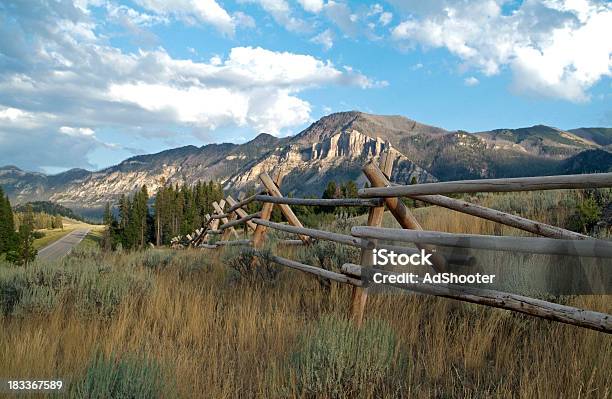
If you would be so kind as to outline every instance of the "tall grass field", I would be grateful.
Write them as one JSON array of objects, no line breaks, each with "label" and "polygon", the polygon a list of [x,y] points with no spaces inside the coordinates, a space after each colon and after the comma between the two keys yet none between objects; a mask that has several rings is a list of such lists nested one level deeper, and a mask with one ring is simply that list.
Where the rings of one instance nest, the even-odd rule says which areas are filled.
[{"label": "tall grass field", "polygon": [[[73,251],[68,257],[51,263],[36,262],[27,268],[0,264],[0,379],[64,379],[67,388],[58,397],[87,398],[566,398],[608,398],[612,396],[612,337],[606,334],[497,309],[443,299],[383,290],[369,297],[363,326],[358,330],[348,318],[352,289],[264,261],[257,272],[249,268],[250,254],[239,249],[201,250],[150,249],[139,252],[103,252],[92,242]],[[471,198],[481,204],[559,226],[586,228],[580,206],[585,200],[581,192],[556,192],[493,195]],[[418,207],[414,214],[426,229],[453,232],[518,235],[522,232],[437,207]],[[358,253],[333,244],[319,243],[312,248],[275,250],[278,254],[319,267],[336,269],[344,262],[358,260]],[[559,296],[553,301],[612,314],[612,299],[606,295]],[[361,217],[325,225],[325,230],[346,231],[351,225],[364,224]],[[588,227],[603,239],[611,239],[608,227]],[[395,226],[390,216],[385,216],[385,227]],[[518,259],[507,267],[527,267]]]}]

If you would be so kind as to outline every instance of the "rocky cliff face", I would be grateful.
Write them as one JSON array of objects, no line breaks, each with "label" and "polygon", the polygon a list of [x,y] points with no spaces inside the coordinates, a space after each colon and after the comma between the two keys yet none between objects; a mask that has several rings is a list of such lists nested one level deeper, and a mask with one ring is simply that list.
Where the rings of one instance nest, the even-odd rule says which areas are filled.
[{"label": "rocky cliff face", "polygon": [[[364,163],[371,158],[378,158],[382,151],[392,147],[391,143],[379,137],[368,136],[354,129],[338,131],[332,134],[316,135],[317,142],[311,142],[304,137],[283,148],[267,154],[247,169],[232,176],[226,181],[226,189],[235,190],[243,190],[253,185],[260,173],[266,172],[272,175],[279,172],[284,176],[289,176],[283,182],[283,189],[289,192],[311,195],[320,194],[330,179],[341,181],[350,179],[357,180],[357,184],[365,184],[364,178],[359,172]],[[420,182],[436,181],[435,177],[413,163],[397,150],[392,149],[398,160],[396,179],[409,182],[414,177]]]},{"label": "rocky cliff face", "polygon": [[[100,209],[107,201],[113,202],[122,194],[133,192],[146,184],[151,194],[164,184],[192,184],[199,180],[217,180],[223,182],[227,191],[242,191],[254,185],[261,172],[283,173],[283,192],[298,195],[320,195],[330,179],[342,182],[352,178],[360,186],[366,183],[360,169],[367,160],[378,157],[383,150],[390,148],[395,159],[392,181],[408,184],[413,178],[419,183],[440,180],[538,175],[557,173],[563,161],[589,150],[605,151],[599,159],[609,162],[607,147],[612,139],[612,128],[582,128],[569,132],[541,125],[520,129],[502,129],[481,133],[451,132],[399,116],[381,116],[355,112],[343,112],[325,116],[294,137],[278,138],[263,133],[246,144],[213,144],[201,147],[188,146],[131,158],[117,165],[97,172],[75,169],[54,176],[25,172],[15,167],[0,168],[0,183],[13,202],[49,200],[74,208]],[[585,162],[572,161],[572,171],[576,174]]]}]

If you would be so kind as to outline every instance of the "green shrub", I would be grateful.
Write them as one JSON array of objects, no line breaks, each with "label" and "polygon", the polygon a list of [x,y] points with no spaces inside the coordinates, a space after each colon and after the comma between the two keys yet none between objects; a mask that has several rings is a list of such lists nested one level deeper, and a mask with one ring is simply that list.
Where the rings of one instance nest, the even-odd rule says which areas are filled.
[{"label": "green shrub", "polygon": [[299,396],[337,398],[367,396],[380,396],[383,388],[388,395],[390,387],[395,387],[399,390],[402,384],[402,372],[405,372],[406,358],[397,352],[397,339],[392,329],[382,321],[368,321],[359,329],[349,320],[325,316],[316,323],[313,329],[298,338],[297,349],[290,358],[290,367]]},{"label": "green shrub", "polygon": [[224,255],[223,261],[230,267],[233,272],[231,277],[235,281],[243,281],[249,283],[273,283],[277,281],[281,270],[279,266],[272,261],[272,251],[268,248],[260,250],[256,250],[249,247],[237,249],[229,249]]},{"label": "green shrub", "polygon": [[120,357],[114,356],[106,357],[101,354],[97,354],[86,370],[85,375],[71,389],[71,396],[75,398],[101,399],[128,398],[157,398],[162,397],[164,383],[161,369],[155,361],[144,356],[137,356],[131,355]]},{"label": "green shrub", "polygon": [[172,263],[174,257],[175,251],[150,250],[146,250],[144,254],[143,266],[155,270],[161,270],[165,268]]},{"label": "green shrub", "polygon": [[45,233],[41,231],[34,231],[32,234],[32,235],[34,239],[39,239],[45,237]]},{"label": "green shrub", "polygon": [[111,316],[125,298],[139,298],[152,286],[150,273],[139,271],[136,267],[122,266],[111,267],[105,262],[113,259],[101,260],[84,257],[81,255],[69,256],[57,262],[36,262],[28,267],[0,267],[0,307],[4,315],[22,315],[32,313],[48,313],[63,301],[68,301],[78,313],[86,315],[95,314],[106,316]]},{"label": "green shrub", "polygon": [[25,285],[25,281],[21,275],[13,275],[7,278],[0,279],[0,312],[6,316],[11,314],[21,298]]}]

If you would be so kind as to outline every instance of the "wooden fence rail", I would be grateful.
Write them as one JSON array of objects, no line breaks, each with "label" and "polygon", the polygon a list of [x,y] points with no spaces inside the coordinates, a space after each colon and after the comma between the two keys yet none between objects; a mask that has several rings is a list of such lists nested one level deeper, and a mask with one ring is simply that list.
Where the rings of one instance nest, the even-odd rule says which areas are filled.
[{"label": "wooden fence rail", "polygon": [[258,195],[253,198],[257,201],[273,203],[274,204],[299,205],[312,206],[343,206],[347,207],[356,206],[362,206],[373,207],[380,206],[384,202],[380,199],[343,198],[337,199],[320,199],[279,197],[264,195]]},{"label": "wooden fence rail", "polygon": [[[590,311],[505,292],[455,285],[446,285],[426,283],[421,282],[412,284],[392,283],[386,280],[383,284],[419,293],[448,298],[510,310],[542,318],[566,323],[612,334],[612,316],[604,313]],[[362,274],[362,265],[346,264],[341,268],[346,274],[360,278]],[[390,275],[397,273],[377,269],[373,269],[369,272]]]},{"label": "wooden fence rail", "polygon": [[493,179],[455,181],[386,187],[365,188],[358,191],[359,196],[364,198],[385,197],[398,197],[416,195],[445,194],[460,193],[493,192],[533,191],[538,190],[571,189],[603,188],[612,187],[612,173],[597,173],[593,174],[570,175]]},{"label": "wooden fence rail", "polygon": [[603,240],[592,239],[588,240],[567,240],[533,237],[496,236],[469,234],[459,234],[430,231],[420,231],[386,228],[376,228],[364,226],[356,226],[351,229],[352,235],[366,239],[376,239],[407,242],[419,244],[432,244],[453,247],[467,248],[540,254],[562,255],[590,257],[612,258],[612,242]]},{"label": "wooden fence rail", "polygon": [[[612,258],[612,241],[600,240],[565,229],[445,196],[450,193],[495,192],[612,187],[612,173],[501,179],[486,179],[409,185],[393,185],[389,180],[394,160],[390,152],[384,152],[380,158],[380,167],[370,160],[362,170],[372,186],[359,191],[359,198],[331,199],[287,198],[280,193],[280,172],[274,180],[264,172],[260,176],[262,190],[238,202],[229,196],[220,202],[213,202],[215,214],[207,215],[205,225],[188,236],[172,238],[172,245],[178,248],[188,246],[206,249],[216,249],[230,245],[246,245],[255,248],[255,259],[264,256],[258,250],[263,246],[267,228],[297,235],[300,239],[278,240],[277,245],[310,245],[316,240],[326,240],[361,249],[360,265],[350,264],[342,265],[342,274],[274,255],[267,255],[272,262],[337,282],[353,286],[351,316],[357,325],[361,325],[369,289],[363,280],[362,268],[367,267],[373,273],[372,248],[386,248],[401,253],[412,254],[423,249],[432,253],[433,271],[447,272],[455,265],[473,265],[474,257],[467,255],[445,254],[437,246],[520,252],[527,253]],[[505,309],[608,333],[612,333],[612,316],[509,293],[458,285],[420,284],[386,284],[416,292]],[[543,237],[493,236],[425,231],[406,205],[399,199],[403,196],[408,197],[523,230]],[[350,235],[304,227],[289,205],[316,206],[369,206],[368,226],[353,226]],[[380,228],[385,207],[390,211],[402,228],[398,229]],[[234,227],[246,224],[254,232],[251,239],[229,240],[229,234],[238,235]],[[269,221],[274,207],[279,207],[289,224]],[[264,205],[259,212],[248,214],[242,208],[254,201]],[[382,240],[414,243],[417,249],[379,243]],[[219,241],[206,240],[211,235],[222,235]],[[224,211],[226,202],[230,207]]]}]

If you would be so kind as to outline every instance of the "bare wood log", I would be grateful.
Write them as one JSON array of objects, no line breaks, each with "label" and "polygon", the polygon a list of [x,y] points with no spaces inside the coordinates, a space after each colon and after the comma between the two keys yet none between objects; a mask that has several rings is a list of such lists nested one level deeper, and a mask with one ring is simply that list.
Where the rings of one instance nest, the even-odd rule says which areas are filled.
[{"label": "bare wood log", "polygon": [[[385,199],[385,204],[402,227],[406,229],[423,230],[421,226],[407,207],[401,202],[399,198],[390,197]],[[383,172],[371,161],[364,166],[363,171],[370,182],[372,187],[385,187],[391,184]],[[435,253],[435,248],[427,245],[416,245],[420,249],[425,249],[434,254],[431,257],[434,270],[439,272],[448,270],[448,265],[445,259],[440,255]]]},{"label": "bare wood log", "polygon": [[[220,231],[228,228],[231,227],[239,225],[244,224],[255,218],[260,218],[261,216],[261,212],[257,212],[257,213],[249,215],[248,216],[245,212],[245,216],[240,219],[237,219],[224,224],[219,227]],[[256,226],[255,224],[252,225]]]},{"label": "bare wood log", "polygon": [[221,240],[214,243],[220,246],[232,246],[247,245],[251,245],[251,240],[245,239],[241,240]]},{"label": "bare wood log", "polygon": [[305,245],[303,241],[298,239],[296,240],[288,239],[284,239],[286,240],[279,240],[277,244],[279,245],[292,246],[296,246]]},{"label": "bare wood log", "polygon": [[231,215],[228,213],[223,213],[219,214],[216,214],[211,216],[212,219],[224,219],[229,217]]},{"label": "bare wood log", "polygon": [[213,244],[201,244],[197,247],[207,249],[214,249],[218,248],[218,246]]},{"label": "bare wood log", "polygon": [[[271,196],[282,197],[280,191],[268,174],[265,172],[259,175],[260,180]],[[283,214],[291,225],[297,227],[303,227],[303,226],[297,217],[293,212],[289,206],[285,204],[278,204]],[[303,235],[299,235],[300,239],[307,243],[309,242],[309,238]]]},{"label": "bare wood log", "polygon": [[357,279],[352,278],[340,273],[337,273],[320,268],[308,265],[285,258],[273,255],[270,258],[272,261],[278,264],[322,277],[341,283],[349,284],[359,286],[361,285],[361,281]]},{"label": "bare wood log", "polygon": [[[350,311],[350,317],[356,324],[358,328],[362,326],[365,307],[367,302],[368,292],[367,287],[354,287],[352,293],[352,299]],[[368,226],[376,227],[381,226],[384,215],[384,203],[380,203],[379,205],[370,209],[368,215]],[[392,158],[389,153],[389,151],[386,151],[381,154],[380,163],[382,170],[381,172],[387,176],[390,176],[392,172],[393,162]],[[371,249],[361,248],[360,263],[365,266],[373,266],[373,255]]]},{"label": "bare wood log", "polygon": [[612,242],[598,239],[582,240],[566,240],[536,237],[495,236],[470,234],[459,234],[429,231],[414,231],[401,229],[375,228],[363,226],[352,227],[351,234],[357,237],[417,243],[421,244],[426,243],[450,247],[471,248],[490,250],[519,252],[526,253],[593,257],[612,258]]},{"label": "bare wood log", "polygon": [[486,192],[504,192],[541,190],[597,188],[612,187],[612,173],[595,173],[593,174],[547,176],[498,179],[488,179],[456,181],[395,186],[391,187],[379,187],[367,188],[359,190],[359,196],[364,198],[381,197],[395,197],[417,195]]},{"label": "bare wood log", "polygon": [[[219,216],[224,214],[223,209],[223,208],[226,202],[225,200],[222,200],[221,203],[217,203],[216,201],[212,203],[213,207]],[[239,237],[237,233],[233,227],[229,227],[229,231],[226,232],[228,233],[223,233],[221,239],[223,240],[227,240],[227,239],[232,232],[236,238],[240,238]],[[223,224],[227,224],[229,220],[225,217],[223,217],[220,219]],[[219,230],[225,230],[220,228],[219,228]]]},{"label": "bare wood log", "polygon": [[[563,305],[505,292],[454,285],[442,285],[426,283],[405,284],[393,283],[384,284],[419,293],[448,298],[509,310],[541,318],[578,326],[611,334],[612,330],[612,315]],[[361,276],[361,266],[352,264],[343,265],[342,270],[352,276]],[[372,268],[371,273],[397,274]]]},{"label": "bare wood log", "polygon": [[[257,193],[240,201],[232,205],[228,200],[229,205],[230,203],[230,208],[228,208],[227,212],[229,213],[233,212],[242,207],[256,200],[255,197],[266,192],[267,191],[261,191]],[[228,199],[230,198],[228,195]]]},{"label": "bare wood log", "polygon": [[263,202],[269,202],[277,204],[314,206],[367,206],[372,207],[379,206],[383,203],[383,199],[369,199],[351,198],[329,199],[294,198],[270,196],[271,195],[256,195],[255,200]]},{"label": "bare wood log", "polygon": [[[237,203],[236,202],[232,197],[228,195],[226,198],[228,203],[231,207],[232,211],[239,215],[241,219],[241,220],[248,216],[247,212],[245,211],[240,207],[236,207]],[[256,226],[255,224],[250,221],[250,219],[248,219],[244,221],[248,224],[246,225],[253,230],[255,230]],[[260,215],[261,216],[256,216],[258,217],[262,216]],[[230,212],[229,209],[228,212]]]},{"label": "bare wood log", "polygon": [[[265,235],[267,227],[263,225],[257,225],[253,237],[253,248],[261,248],[263,245]],[[268,221],[270,220],[273,211],[274,203],[264,203],[262,207],[260,219]],[[282,173],[279,171],[276,176],[274,181],[276,188],[280,187],[281,182],[282,178]]]},{"label": "bare wood log", "polygon": [[268,221],[261,219],[253,219],[254,224],[263,225],[267,227],[286,232],[335,242],[361,248],[373,248],[373,244],[369,240],[365,240],[348,235],[301,227],[297,227]]},{"label": "bare wood log", "polygon": [[[457,265],[463,265],[470,266],[474,265],[476,260],[474,256],[454,254],[446,254],[440,253],[440,256],[443,256],[448,264]],[[416,248],[383,244],[377,244],[376,247],[378,249],[386,249],[390,251],[393,251],[398,254],[402,253],[411,255],[420,253],[420,250]]]}]

